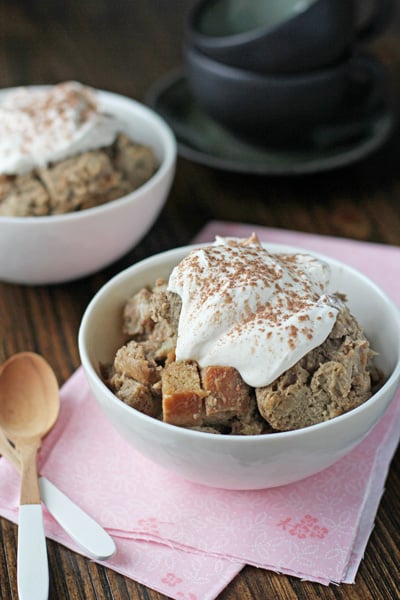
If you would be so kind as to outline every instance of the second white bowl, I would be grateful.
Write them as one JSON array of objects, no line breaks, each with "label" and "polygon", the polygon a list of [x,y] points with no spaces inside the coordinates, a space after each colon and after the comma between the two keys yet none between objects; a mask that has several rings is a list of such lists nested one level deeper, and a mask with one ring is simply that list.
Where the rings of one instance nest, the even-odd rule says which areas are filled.
[{"label": "second white bowl", "polygon": [[49,284],[63,282],[88,275],[114,262],[141,240],[155,221],[166,200],[174,177],[177,152],[175,138],[168,125],[155,112],[136,101],[111,92],[99,91],[99,101],[103,110],[113,115],[121,122],[124,132],[135,141],[148,145],[153,148],[159,163],[158,171],[141,187],[121,198],[100,206],[72,213],[39,217],[0,217],[0,280],[22,284]]}]

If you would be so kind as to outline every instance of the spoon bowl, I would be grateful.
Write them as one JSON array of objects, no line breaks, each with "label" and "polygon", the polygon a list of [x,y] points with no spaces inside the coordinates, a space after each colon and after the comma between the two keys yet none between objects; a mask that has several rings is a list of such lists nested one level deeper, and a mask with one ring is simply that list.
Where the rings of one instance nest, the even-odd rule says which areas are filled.
[{"label": "spoon bowl", "polygon": [[17,439],[41,438],[51,429],[57,419],[60,407],[58,383],[54,373],[50,366],[44,358],[32,352],[21,352],[10,357],[2,366],[0,381],[0,425],[13,442]]}]

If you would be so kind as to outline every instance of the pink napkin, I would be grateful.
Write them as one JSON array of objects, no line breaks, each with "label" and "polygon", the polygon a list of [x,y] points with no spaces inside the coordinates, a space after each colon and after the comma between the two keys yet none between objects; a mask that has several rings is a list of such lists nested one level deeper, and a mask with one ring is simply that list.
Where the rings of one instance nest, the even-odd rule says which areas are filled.
[{"label": "pink napkin", "polygon": [[[386,414],[365,440],[349,454],[324,472],[298,483],[270,490],[241,492],[212,489],[187,482],[153,464],[134,451],[106,420],[91,395],[83,371],[79,369],[62,388],[62,412],[56,426],[45,440],[40,454],[41,472],[92,515],[113,535],[117,545],[117,554],[103,564],[177,600],[213,600],[244,565],[248,564],[326,584],[333,582],[353,582],[371,532],[390,462],[399,440],[400,400],[399,393]],[[255,231],[262,240],[296,245],[343,259],[371,277],[400,304],[400,248],[229,223],[211,222],[195,241],[213,240],[215,235],[246,236]],[[0,462],[0,514],[15,522],[18,518],[18,476],[3,458]],[[45,512],[46,535],[75,550],[79,551],[49,514]]]}]

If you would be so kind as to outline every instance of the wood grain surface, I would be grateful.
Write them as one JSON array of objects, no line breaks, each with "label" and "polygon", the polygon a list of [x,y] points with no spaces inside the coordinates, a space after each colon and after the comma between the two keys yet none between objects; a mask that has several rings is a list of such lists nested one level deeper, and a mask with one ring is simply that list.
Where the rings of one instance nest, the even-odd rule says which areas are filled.
[{"label": "wood grain surface", "polygon": [[[335,171],[298,177],[268,177],[219,171],[179,158],[175,180],[167,202],[158,220],[140,244],[115,264],[93,276],[63,285],[32,287],[0,283],[0,363],[17,351],[29,350],[40,353],[50,362],[61,385],[80,364],[77,346],[77,332],[84,309],[95,292],[112,276],[133,262],[159,251],[187,243],[209,219],[243,221],[274,227],[350,238],[400,246],[400,136],[397,128],[385,146],[360,162]],[[0,88],[28,84],[45,84],[74,79],[99,88],[121,93],[142,101],[149,87],[162,76],[182,63],[181,53],[185,15],[189,4],[188,0],[66,0],[58,2],[47,0],[3,0],[0,4]],[[386,600],[399,598],[400,536],[400,455],[398,451],[391,467],[373,531],[354,585],[322,586],[247,566],[221,594],[221,600],[246,600],[263,599]],[[50,600],[127,600],[161,600],[164,596],[74,553],[54,542],[48,541],[50,568]],[[395,111],[399,105],[400,61],[400,19],[395,13],[390,27],[371,47],[386,67]],[[0,519],[0,599],[17,600],[16,567],[17,527],[4,519]]]}]

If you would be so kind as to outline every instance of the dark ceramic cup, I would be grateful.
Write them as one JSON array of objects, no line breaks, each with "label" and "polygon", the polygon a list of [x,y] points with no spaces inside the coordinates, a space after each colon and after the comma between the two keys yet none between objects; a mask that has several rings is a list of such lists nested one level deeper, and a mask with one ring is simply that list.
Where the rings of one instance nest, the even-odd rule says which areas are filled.
[{"label": "dark ceramic cup", "polygon": [[384,29],[392,12],[393,0],[373,0],[373,7],[361,24],[356,17],[356,0],[199,0],[188,12],[186,23],[186,38],[188,45],[192,45],[211,58],[229,65],[258,72],[264,72],[280,74],[296,73],[316,69],[334,62],[347,51],[355,39],[362,40],[373,38]]},{"label": "dark ceramic cup", "polygon": [[188,83],[192,93],[204,111],[216,121],[238,134],[254,141],[281,143],[306,138],[312,129],[339,117],[347,112],[349,105],[365,108],[366,100],[372,105],[375,98],[382,97],[385,78],[382,66],[374,57],[367,55],[347,56],[330,67],[303,74],[281,76],[261,74],[230,67],[208,58],[192,47],[186,47],[185,52]]}]

